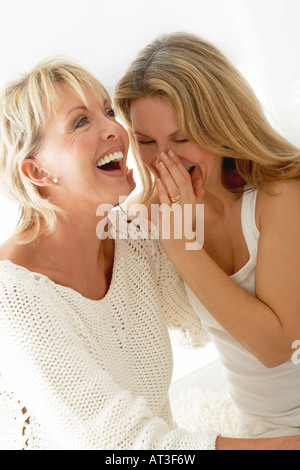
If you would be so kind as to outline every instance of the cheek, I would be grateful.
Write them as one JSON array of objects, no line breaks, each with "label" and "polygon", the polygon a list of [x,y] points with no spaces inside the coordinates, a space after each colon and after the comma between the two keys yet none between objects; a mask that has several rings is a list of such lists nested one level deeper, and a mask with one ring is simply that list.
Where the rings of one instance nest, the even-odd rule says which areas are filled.
[{"label": "cheek", "polygon": [[147,167],[149,171],[153,174],[155,178],[160,178],[160,175],[157,169],[154,164],[155,160],[156,161],[154,152],[150,148],[146,148],[146,149],[140,146],[137,146],[138,154],[141,161],[145,167]]},{"label": "cheek", "polygon": [[144,147],[140,145],[136,144],[136,146],[138,153],[139,157],[144,165],[148,167],[148,168],[150,167],[153,160],[153,152],[150,148]]},{"label": "cheek", "polygon": [[127,155],[129,147],[129,137],[127,132],[124,127],[120,124],[119,123],[120,129],[120,138],[124,147],[124,148],[126,155]]},{"label": "cheek", "polygon": [[181,153],[181,157],[190,161],[198,165],[205,164],[210,164],[216,157],[216,156],[199,147],[192,144],[188,149],[188,147]]}]

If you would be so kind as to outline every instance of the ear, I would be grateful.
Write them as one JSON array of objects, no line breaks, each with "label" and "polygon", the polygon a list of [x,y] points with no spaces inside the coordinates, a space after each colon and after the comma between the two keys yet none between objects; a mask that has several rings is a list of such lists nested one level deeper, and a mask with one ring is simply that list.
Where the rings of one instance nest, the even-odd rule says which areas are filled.
[{"label": "ear", "polygon": [[54,184],[49,173],[43,169],[39,163],[34,159],[25,159],[19,164],[19,169],[22,175],[35,185],[41,187],[50,186],[54,185]]}]

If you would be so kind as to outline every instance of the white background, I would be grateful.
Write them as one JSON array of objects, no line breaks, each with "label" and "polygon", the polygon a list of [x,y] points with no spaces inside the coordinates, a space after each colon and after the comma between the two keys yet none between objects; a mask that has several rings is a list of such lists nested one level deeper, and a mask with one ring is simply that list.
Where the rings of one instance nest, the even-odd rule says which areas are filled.
[{"label": "white background", "polygon": [[[0,0],[0,87],[21,73],[26,72],[39,61],[50,55],[66,55],[75,59],[94,73],[113,95],[114,86],[138,51],[158,35],[175,31],[185,31],[197,34],[217,45],[245,75],[261,101],[272,124],[295,144],[300,145],[300,0],[83,0]],[[175,364],[174,379],[178,378],[215,358],[214,348],[210,346],[205,352],[185,351],[175,348]],[[0,197],[0,243],[9,236],[17,219],[15,205]]]}]

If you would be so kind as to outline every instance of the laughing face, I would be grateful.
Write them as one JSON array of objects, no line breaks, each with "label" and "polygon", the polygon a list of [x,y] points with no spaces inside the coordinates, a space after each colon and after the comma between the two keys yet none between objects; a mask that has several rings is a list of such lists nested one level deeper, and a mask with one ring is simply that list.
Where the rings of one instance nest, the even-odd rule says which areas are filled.
[{"label": "laughing face", "polygon": [[59,83],[56,87],[60,104],[51,118],[46,122],[41,143],[41,148],[36,158],[40,166],[57,179],[58,185],[46,185],[40,189],[43,195],[51,198],[56,204],[69,212],[75,211],[94,211],[99,204],[106,203],[116,205],[119,201],[119,196],[127,196],[130,191],[126,173],[126,161],[129,144],[127,133],[123,127],[117,122],[109,100],[105,97],[101,98],[97,97],[89,90],[85,90],[86,105],[74,92]]},{"label": "laughing face", "polygon": [[221,161],[219,157],[205,150],[195,143],[187,140],[182,131],[180,130],[176,113],[173,107],[167,100],[160,97],[149,97],[151,96],[134,100],[131,104],[131,119],[133,132],[136,144],[140,157],[144,163],[154,175],[158,179],[160,176],[158,170],[158,165],[161,160],[160,156],[162,152],[166,153],[171,150],[176,153],[193,178],[200,175],[204,184],[215,170],[216,165],[220,166]]}]

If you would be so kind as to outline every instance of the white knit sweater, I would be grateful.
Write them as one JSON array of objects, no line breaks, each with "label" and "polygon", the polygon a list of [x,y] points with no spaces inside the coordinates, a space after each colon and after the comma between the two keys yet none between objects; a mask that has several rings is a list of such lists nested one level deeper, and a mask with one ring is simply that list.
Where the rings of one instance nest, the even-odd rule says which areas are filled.
[{"label": "white knit sweater", "polygon": [[0,449],[166,449],[215,449],[216,432],[191,433],[181,430],[172,422],[168,394],[172,373],[172,351],[165,319],[171,328],[180,327],[187,337],[202,346],[208,339],[187,299],[183,282],[161,250],[156,240],[117,240],[115,244],[115,258],[112,281],[108,292],[102,300],[95,301],[86,298],[70,288],[56,284],[44,275],[33,273],[8,261],[0,261]]}]

